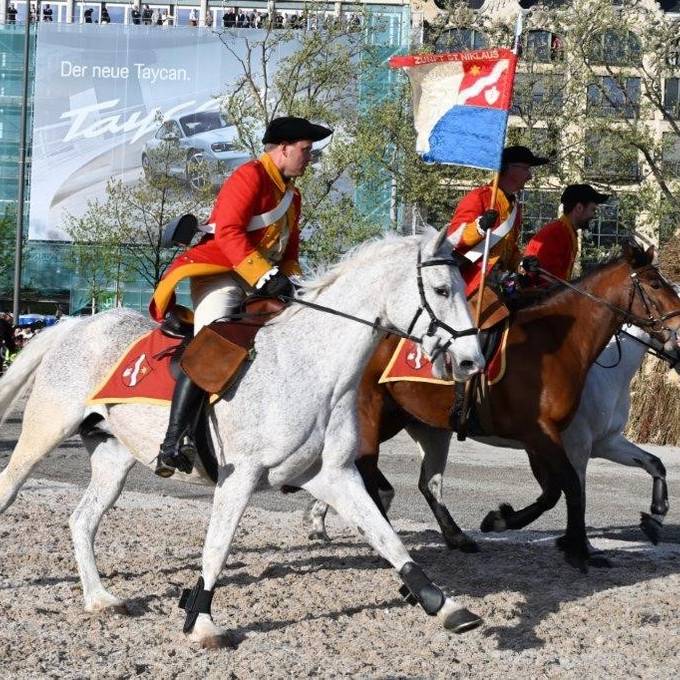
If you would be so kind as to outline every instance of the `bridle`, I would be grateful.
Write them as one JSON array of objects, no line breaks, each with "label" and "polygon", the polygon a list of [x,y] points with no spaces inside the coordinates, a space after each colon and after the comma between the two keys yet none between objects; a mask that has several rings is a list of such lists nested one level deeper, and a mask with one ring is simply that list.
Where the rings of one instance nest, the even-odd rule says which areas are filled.
[{"label": "bridle", "polygon": [[[628,306],[630,317],[637,320],[630,322],[644,329],[648,327],[653,331],[667,331],[672,334],[674,331],[663,323],[669,319],[680,315],[680,309],[664,314],[660,314],[660,310],[658,304],[647,295],[642,287],[639,279],[638,272],[635,271],[630,274],[633,284]],[[647,316],[646,320],[641,321],[642,317],[638,317],[630,313],[636,292],[638,293],[646,312]],[[671,285],[653,264],[644,266],[640,271],[644,271],[652,269],[657,273],[659,278],[666,284],[671,287]],[[654,317],[651,309],[654,308],[660,316]]]},{"label": "bridle", "polygon": [[[636,271],[631,272],[629,276],[632,282],[627,310],[610,302],[581,289],[540,267],[536,269],[541,275],[556,282],[593,301],[610,309],[622,317],[622,322],[627,322],[640,328],[654,332],[666,331],[670,334],[674,334],[674,330],[664,324],[669,319],[680,316],[680,308],[665,314],[661,314],[657,303],[646,294],[639,280],[639,273],[653,269],[665,284],[671,285],[658,270],[656,266],[649,264]],[[638,316],[631,311],[637,294],[638,294],[647,313],[646,317]],[[654,316],[652,308],[656,310],[658,316]]]},{"label": "bridle", "polygon": [[441,353],[446,352],[454,340],[459,338],[479,334],[479,328],[471,327],[462,331],[456,330],[439,319],[432,309],[426,297],[422,275],[422,269],[426,267],[439,266],[454,266],[459,267],[464,258],[458,259],[454,257],[446,258],[433,258],[423,262],[420,249],[417,258],[417,285],[420,298],[420,305],[416,311],[407,331],[410,334],[424,311],[428,314],[430,321],[425,336],[433,336],[437,328],[445,331],[451,336],[443,346],[438,344],[431,359],[432,363]]}]

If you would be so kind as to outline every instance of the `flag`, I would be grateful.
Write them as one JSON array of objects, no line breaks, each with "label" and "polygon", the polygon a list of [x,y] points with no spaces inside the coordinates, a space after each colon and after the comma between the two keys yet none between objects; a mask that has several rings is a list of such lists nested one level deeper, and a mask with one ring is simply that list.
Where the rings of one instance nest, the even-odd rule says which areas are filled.
[{"label": "flag", "polygon": [[499,171],[512,93],[517,55],[509,49],[500,48],[448,54],[428,54],[392,57],[389,63],[392,68],[404,68],[409,76],[412,88],[415,126],[417,134],[416,150],[425,162],[453,164]]}]

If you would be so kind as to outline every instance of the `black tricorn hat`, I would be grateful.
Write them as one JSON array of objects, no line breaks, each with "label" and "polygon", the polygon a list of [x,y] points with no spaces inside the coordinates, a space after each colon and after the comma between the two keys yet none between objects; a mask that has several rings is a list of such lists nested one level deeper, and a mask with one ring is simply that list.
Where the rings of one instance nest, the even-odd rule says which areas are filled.
[{"label": "black tricorn hat", "polygon": [[267,127],[262,140],[263,144],[275,144],[295,142],[301,140],[310,140],[314,142],[322,140],[332,134],[333,130],[320,125],[313,124],[305,118],[290,116],[274,118]]},{"label": "black tricorn hat", "polygon": [[541,157],[535,156],[530,149],[524,146],[517,145],[515,146],[509,146],[504,149],[502,153],[502,169],[513,163],[519,163],[526,164],[530,166],[538,166],[548,164],[550,159]]},{"label": "black tricorn hat", "polygon": [[592,202],[598,204],[604,203],[608,200],[609,196],[598,192],[589,184],[573,184],[566,187],[563,192],[561,198],[562,204],[572,204],[581,203],[585,205]]}]

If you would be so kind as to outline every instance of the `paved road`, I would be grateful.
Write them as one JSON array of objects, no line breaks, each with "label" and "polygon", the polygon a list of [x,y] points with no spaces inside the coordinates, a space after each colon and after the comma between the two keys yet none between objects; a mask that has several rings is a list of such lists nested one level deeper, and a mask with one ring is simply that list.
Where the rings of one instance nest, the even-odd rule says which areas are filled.
[{"label": "paved road", "polygon": [[[464,528],[477,528],[487,511],[496,507],[500,501],[510,502],[517,508],[534,500],[538,493],[538,484],[533,480],[524,451],[488,447],[472,442],[461,443],[453,442],[446,477],[446,499],[455,518]],[[587,525],[601,529],[623,530],[624,534],[638,539],[637,527],[640,510],[648,511],[651,494],[651,480],[643,471],[620,466],[604,461],[593,461],[589,467]],[[418,458],[414,446],[406,435],[399,435],[383,447],[382,468],[398,492],[392,509],[392,516],[430,522],[431,516],[427,506],[417,490]],[[87,455],[78,438],[71,438],[38,465],[33,474],[38,478],[69,482],[85,487],[89,477]],[[145,493],[158,493],[170,496],[210,500],[211,488],[160,479],[141,466],[136,466],[131,473],[126,488]],[[680,544],[680,504],[672,495],[680,486],[680,448],[649,446],[649,450],[662,458],[668,470],[671,509],[667,521],[666,538]],[[284,512],[293,509],[303,509],[309,504],[309,497],[304,493],[284,495],[277,491],[267,491],[256,494],[253,503],[266,509]],[[17,440],[20,429],[20,413],[9,419],[0,431],[0,468],[4,466]],[[559,530],[565,526],[564,502],[557,507],[533,525],[536,530]]]}]

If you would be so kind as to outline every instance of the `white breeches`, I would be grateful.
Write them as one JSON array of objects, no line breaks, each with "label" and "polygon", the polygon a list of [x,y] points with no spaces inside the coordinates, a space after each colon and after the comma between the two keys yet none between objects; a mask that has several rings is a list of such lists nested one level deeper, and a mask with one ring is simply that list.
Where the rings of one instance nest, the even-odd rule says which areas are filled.
[{"label": "white breeches", "polygon": [[204,326],[215,320],[226,316],[237,311],[246,296],[247,284],[235,274],[227,273],[218,275],[191,278],[190,289],[194,310],[194,331],[195,335]]}]

